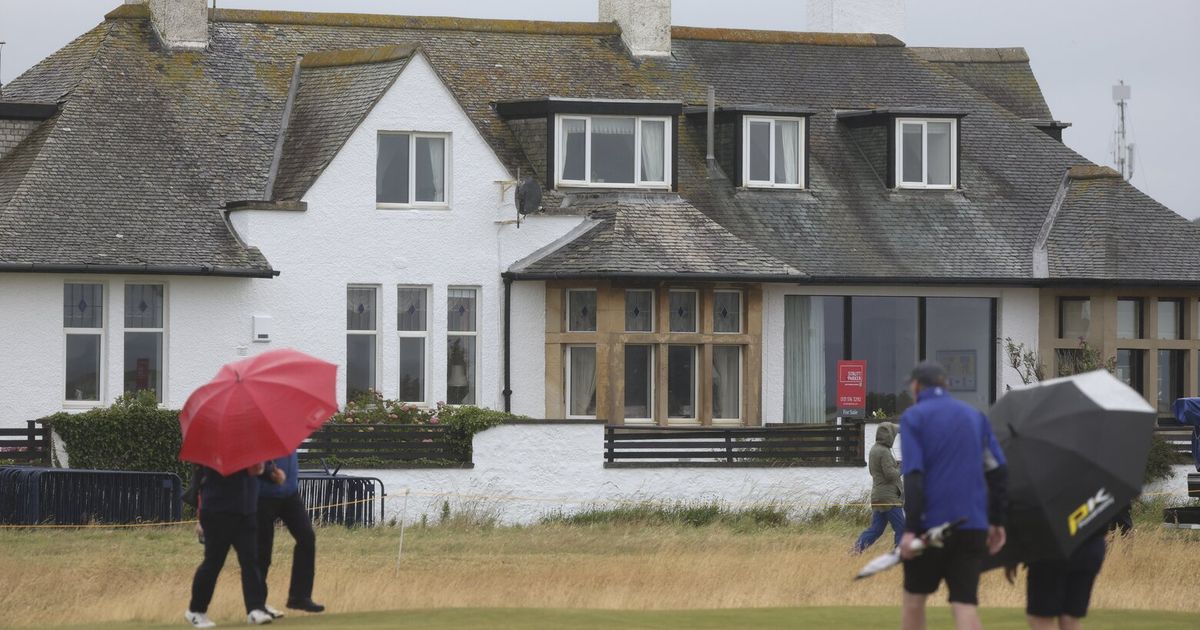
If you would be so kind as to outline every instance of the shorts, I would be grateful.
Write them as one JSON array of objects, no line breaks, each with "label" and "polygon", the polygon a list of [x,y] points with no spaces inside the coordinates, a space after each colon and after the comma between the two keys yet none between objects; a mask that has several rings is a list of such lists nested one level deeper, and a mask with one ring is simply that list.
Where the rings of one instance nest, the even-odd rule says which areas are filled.
[{"label": "shorts", "polygon": [[956,530],[946,540],[942,548],[930,547],[913,559],[904,562],[904,590],[909,593],[927,595],[935,592],[944,579],[948,587],[950,603],[978,605],[978,585],[983,561],[986,556],[987,531],[981,530]]},{"label": "shorts", "polygon": [[1065,615],[1076,618],[1084,618],[1088,610],[1092,589],[1104,559],[1105,547],[1103,536],[1098,536],[1082,545],[1067,561],[1059,560],[1036,561],[1028,564],[1027,583],[1027,615],[1039,617],[1056,618]]}]

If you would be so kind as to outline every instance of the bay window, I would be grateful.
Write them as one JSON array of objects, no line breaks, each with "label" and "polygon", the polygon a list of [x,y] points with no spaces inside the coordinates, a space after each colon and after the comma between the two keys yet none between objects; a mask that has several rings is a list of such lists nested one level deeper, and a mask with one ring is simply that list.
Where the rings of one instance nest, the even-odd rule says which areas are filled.
[{"label": "bay window", "polygon": [[1175,400],[1184,396],[1184,378],[1187,350],[1158,350],[1158,367],[1157,410],[1161,415],[1170,415],[1172,406]]},{"label": "bay window", "polygon": [[676,420],[694,421],[698,418],[696,406],[697,398],[697,347],[692,345],[669,345],[667,361],[668,365],[667,392],[667,414],[669,421]]},{"label": "bay window", "polygon": [[930,119],[898,118],[895,122],[896,181],[901,188],[933,188],[950,189],[956,187],[957,159],[957,121],[953,119]]},{"label": "bay window", "polygon": [[1118,349],[1116,355],[1116,377],[1139,393],[1144,393],[1144,374],[1145,350],[1129,349]]},{"label": "bay window", "polygon": [[447,339],[447,403],[455,405],[475,405],[477,400],[478,354],[478,290],[474,288],[452,288],[448,290]]},{"label": "bay window", "polygon": [[346,392],[347,400],[354,400],[369,391],[377,389],[377,291],[375,287],[365,286],[349,286],[347,290],[346,317]]},{"label": "bay window", "polygon": [[712,346],[712,416],[715,421],[739,421],[741,417],[741,346],[721,346]]},{"label": "bay window", "polygon": [[1143,335],[1142,315],[1143,311],[1143,300],[1139,298],[1119,298],[1117,302],[1117,339],[1141,339]]},{"label": "bay window", "polygon": [[567,293],[567,331],[572,332],[595,332],[597,324],[597,292],[593,289],[569,289]]},{"label": "bay window", "polygon": [[644,187],[665,188],[670,186],[671,158],[671,118],[665,117],[560,115],[557,119],[556,182],[563,186]]},{"label": "bay window", "polygon": [[102,389],[102,362],[104,338],[104,312],[103,308],[104,286],[98,283],[66,283],[64,287],[63,322],[65,341],[65,387],[64,400],[70,402],[99,402]]},{"label": "bay window", "polygon": [[408,287],[402,286],[397,288],[397,329],[399,340],[399,400],[411,403],[426,403],[427,378],[428,302],[428,287]]},{"label": "bay window", "polygon": [[1091,317],[1091,300],[1086,297],[1060,297],[1059,302],[1058,338],[1063,339],[1070,339],[1077,340],[1086,338],[1089,334]]},{"label": "bay window", "polygon": [[698,292],[690,289],[669,290],[669,332],[684,333],[697,332],[697,310]]},{"label": "bay window", "polygon": [[713,327],[715,333],[742,333],[741,320],[741,291],[731,290],[718,290],[714,292],[713,307]]},{"label": "bay window", "polygon": [[596,417],[597,360],[596,345],[576,345],[567,347],[566,367],[567,399],[568,418],[585,418]]},{"label": "bay window", "polygon": [[654,345],[628,344],[624,346],[624,418],[626,423],[652,423],[654,412],[653,407],[654,395]]},{"label": "bay window", "polygon": [[437,207],[447,205],[447,175],[450,171],[449,150],[449,136],[444,134],[381,132],[377,135],[376,192],[377,206],[383,208],[398,208],[418,206]]},{"label": "bay window", "polygon": [[1185,339],[1184,328],[1184,322],[1183,301],[1178,299],[1158,299],[1157,338],[1161,340],[1176,340]]},{"label": "bay window", "polygon": [[164,319],[165,293],[163,284],[125,284],[124,335],[124,392],[131,393],[152,389],[158,402],[163,402],[164,366]]},{"label": "bay window", "polygon": [[625,291],[625,332],[653,332],[655,291],[651,289],[631,289]]},{"label": "bay window", "polygon": [[743,134],[742,181],[746,187],[802,188],[804,167],[804,118],[771,118],[747,116],[743,118]]}]

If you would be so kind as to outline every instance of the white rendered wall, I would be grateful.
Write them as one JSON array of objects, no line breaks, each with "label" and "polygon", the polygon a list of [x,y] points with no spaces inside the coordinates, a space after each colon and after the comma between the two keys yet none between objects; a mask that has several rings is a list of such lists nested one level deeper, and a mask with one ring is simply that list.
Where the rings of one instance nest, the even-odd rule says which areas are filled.
[{"label": "white rendered wall", "polygon": [[[863,501],[871,486],[867,467],[665,468],[603,468],[604,426],[597,424],[567,425],[504,425],[483,432],[474,437],[474,469],[346,471],[342,474],[376,477],[385,483],[387,518],[399,518],[405,491],[410,490],[405,520],[409,524],[420,521],[422,513],[436,523],[443,501],[449,501],[453,511],[470,510],[497,517],[504,524],[528,524],[557,511],[569,513],[592,507],[613,507],[628,502],[686,502],[717,501],[733,506],[776,504],[801,512],[827,504]],[[865,438],[873,445],[876,425],[868,425]]]},{"label": "white rendered wall", "polygon": [[[997,333],[1000,340],[1010,337],[1017,342],[1024,342],[1029,348],[1037,348],[1038,314],[1038,290],[1030,288],[950,287],[904,287],[820,286],[769,284],[764,288],[763,330],[763,417],[765,422],[779,422],[783,417],[784,383],[784,298],[789,295],[847,296],[889,296],[998,298]],[[997,371],[997,395],[1001,395],[1006,387],[1021,384],[1014,370],[1005,365],[1002,344],[996,347]]]}]

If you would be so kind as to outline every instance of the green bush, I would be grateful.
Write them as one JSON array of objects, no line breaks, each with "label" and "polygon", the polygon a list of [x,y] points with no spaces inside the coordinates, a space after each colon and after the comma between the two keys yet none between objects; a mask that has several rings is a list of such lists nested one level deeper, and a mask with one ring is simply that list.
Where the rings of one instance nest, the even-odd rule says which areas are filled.
[{"label": "green bush", "polygon": [[72,468],[127,471],[174,472],[186,483],[190,477],[190,465],[179,461],[178,456],[182,440],[177,410],[160,409],[151,390],[119,397],[110,407],[94,409],[77,414],[59,413],[44,419],[63,441]]},{"label": "green bush", "polygon": [[1156,433],[1153,436],[1144,476],[1144,484],[1149,484],[1156,481],[1168,479],[1173,476],[1172,466],[1176,464],[1187,463],[1186,458],[1181,457],[1163,437]]},{"label": "green bush", "polygon": [[683,502],[665,503],[645,502],[628,504],[610,508],[592,508],[571,514],[558,512],[548,515],[542,519],[543,523],[573,526],[650,526],[679,525],[693,527],[704,527],[718,525],[747,530],[768,527],[786,526],[789,521],[786,508],[780,505],[768,504],[735,509],[718,502]]}]

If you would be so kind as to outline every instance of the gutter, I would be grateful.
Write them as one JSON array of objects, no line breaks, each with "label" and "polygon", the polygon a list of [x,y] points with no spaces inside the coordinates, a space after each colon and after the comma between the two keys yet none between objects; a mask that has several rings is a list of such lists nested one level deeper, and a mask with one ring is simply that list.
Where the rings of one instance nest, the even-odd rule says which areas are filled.
[{"label": "gutter", "polygon": [[796,276],[753,274],[740,275],[730,274],[669,273],[638,272],[634,273],[602,272],[576,274],[543,272],[530,273],[509,271],[501,274],[506,280],[522,281],[571,280],[616,280],[718,282],[743,282],[812,285],[882,286],[964,286],[1030,288],[1053,287],[1109,287],[1116,286],[1139,287],[1177,287],[1200,288],[1200,278],[1193,280],[1077,278],[1027,278],[993,277],[969,278],[927,277],[817,276]]},{"label": "gutter", "polygon": [[503,352],[503,370],[504,388],[502,392],[504,400],[504,409],[505,413],[511,413],[511,398],[512,394],[511,383],[511,293],[513,278],[503,277],[504,289]]},{"label": "gutter", "polygon": [[280,272],[269,268],[265,270],[248,268],[227,267],[207,265],[186,266],[182,265],[141,265],[26,263],[0,262],[0,272],[55,273],[164,275],[187,276],[203,276],[257,278],[271,278],[278,276]]}]

